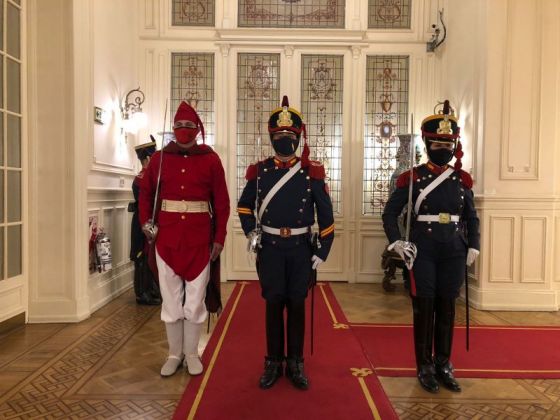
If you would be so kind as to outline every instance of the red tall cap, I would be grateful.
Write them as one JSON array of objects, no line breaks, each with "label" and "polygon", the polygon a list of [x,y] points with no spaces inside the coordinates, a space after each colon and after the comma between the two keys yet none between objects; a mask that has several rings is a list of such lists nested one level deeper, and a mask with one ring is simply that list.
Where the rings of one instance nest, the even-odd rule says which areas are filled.
[{"label": "red tall cap", "polygon": [[174,119],[174,124],[178,121],[183,120],[190,121],[196,124],[202,134],[204,144],[205,140],[205,133],[203,124],[198,114],[194,108],[190,105],[184,101],[182,101],[177,110]]}]

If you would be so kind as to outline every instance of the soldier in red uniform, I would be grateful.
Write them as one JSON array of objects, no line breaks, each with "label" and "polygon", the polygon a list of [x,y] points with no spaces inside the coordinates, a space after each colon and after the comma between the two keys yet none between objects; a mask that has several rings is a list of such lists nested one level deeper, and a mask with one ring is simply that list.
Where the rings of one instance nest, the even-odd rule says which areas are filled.
[{"label": "soldier in red uniform", "polygon": [[[198,344],[202,326],[208,315],[204,300],[210,273],[210,262],[217,259],[223,248],[230,205],[223,166],[217,154],[208,145],[196,143],[196,137],[201,132],[204,144],[204,127],[196,111],[183,101],[176,112],[173,126],[176,142],[171,143],[153,155],[142,182],[140,197],[140,221],[149,240],[155,240],[156,257],[161,293],[163,299],[161,317],[165,324],[169,348],[169,355],[161,370],[161,376],[172,376],[184,362],[190,375],[202,374],[203,367],[198,355]],[[160,170],[158,202],[155,220],[151,220],[155,194]]]}]

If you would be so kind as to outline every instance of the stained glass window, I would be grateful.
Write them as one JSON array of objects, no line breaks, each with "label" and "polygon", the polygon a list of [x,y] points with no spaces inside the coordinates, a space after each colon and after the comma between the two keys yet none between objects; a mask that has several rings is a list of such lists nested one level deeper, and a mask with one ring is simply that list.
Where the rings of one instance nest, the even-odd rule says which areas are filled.
[{"label": "stained glass window", "polygon": [[237,100],[237,192],[239,197],[246,182],[245,175],[248,165],[257,161],[273,155],[273,151],[270,142],[267,128],[268,120],[271,111],[280,105],[280,54],[238,53]]},{"label": "stained glass window", "polygon": [[301,86],[302,112],[307,130],[308,139],[311,150],[311,158],[322,162],[325,166],[328,183],[335,213],[340,214],[341,210],[341,161],[343,126],[343,117],[342,113],[343,105],[343,55],[302,55],[302,69]]},{"label": "stained glass window", "polygon": [[171,78],[171,92],[170,115],[172,119],[181,101],[186,101],[196,109],[204,125],[205,131],[206,143],[210,145],[214,145],[215,139],[214,112],[214,54],[210,53],[172,53]]},{"label": "stained glass window", "polygon": [[368,7],[368,27],[372,29],[407,29],[411,27],[411,4],[412,0],[369,0]]},{"label": "stained glass window", "polygon": [[297,27],[302,28],[344,28],[345,14],[345,0],[239,0],[238,5],[238,26],[243,27],[289,27],[293,28]]},{"label": "stained glass window", "polygon": [[389,194],[391,177],[397,169],[397,163],[396,159],[399,143],[398,135],[408,133],[408,126],[409,57],[405,56],[367,56],[366,105],[364,136],[364,167],[362,212],[366,215],[381,215]]},{"label": "stained glass window", "polygon": [[172,0],[172,25],[177,26],[214,26],[215,18],[215,0]]}]

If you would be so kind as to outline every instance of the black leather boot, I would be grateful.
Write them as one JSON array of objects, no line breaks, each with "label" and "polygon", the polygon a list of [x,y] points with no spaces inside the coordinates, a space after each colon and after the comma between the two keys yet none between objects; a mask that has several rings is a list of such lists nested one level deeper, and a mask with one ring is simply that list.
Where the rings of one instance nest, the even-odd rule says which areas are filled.
[{"label": "black leather boot", "polygon": [[309,387],[309,381],[304,372],[304,358],[288,358],[286,366],[286,375],[290,380],[295,387],[302,390],[307,390]]},{"label": "black leather boot", "polygon": [[267,351],[268,355],[265,359],[264,371],[260,379],[259,385],[261,389],[267,389],[273,386],[277,379],[282,376],[283,370],[282,362],[284,358],[284,315],[283,317],[285,302],[276,302],[266,301],[266,325]]},{"label": "black leather boot", "polygon": [[434,345],[436,377],[443,386],[453,392],[461,392],[461,388],[459,384],[456,380],[453,373],[454,368],[450,360],[452,346],[455,312],[455,298],[436,298],[435,303],[435,336]]},{"label": "black leather boot", "polygon": [[434,325],[434,298],[412,297],[413,307],[414,335],[415,352],[417,368],[417,377],[420,384],[424,389],[432,393],[437,393],[439,390],[439,386],[435,376],[436,374],[432,356],[432,349]]},{"label": "black leather boot", "polygon": [[135,262],[134,283],[134,287],[136,298],[136,303],[144,305],[160,305],[162,301],[158,291],[157,297],[152,292],[152,287],[151,283],[155,283],[152,273],[148,265],[147,258],[144,256],[140,256]]},{"label": "black leather boot", "polygon": [[282,358],[268,357],[268,355],[265,359],[264,372],[260,378],[259,385],[261,389],[267,389],[272,387],[277,380],[277,379],[281,377],[283,368],[282,365]]},{"label": "black leather boot", "polygon": [[288,355],[286,367],[286,375],[297,389],[307,390],[309,386],[309,381],[304,372],[304,361],[303,356],[305,325],[305,300],[299,301],[288,301],[286,305],[287,307],[287,353]]}]

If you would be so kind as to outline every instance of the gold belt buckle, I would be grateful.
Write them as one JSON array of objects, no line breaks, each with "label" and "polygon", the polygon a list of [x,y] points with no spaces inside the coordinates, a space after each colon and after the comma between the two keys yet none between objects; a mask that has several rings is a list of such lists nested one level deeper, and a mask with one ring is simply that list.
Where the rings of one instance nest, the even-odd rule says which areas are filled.
[{"label": "gold belt buckle", "polygon": [[280,236],[283,238],[287,238],[291,236],[291,229],[288,227],[282,227],[284,228],[280,228]]},{"label": "gold belt buckle", "polygon": [[451,217],[449,213],[439,213],[439,223],[442,224],[449,224],[451,220]]}]

